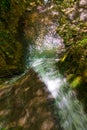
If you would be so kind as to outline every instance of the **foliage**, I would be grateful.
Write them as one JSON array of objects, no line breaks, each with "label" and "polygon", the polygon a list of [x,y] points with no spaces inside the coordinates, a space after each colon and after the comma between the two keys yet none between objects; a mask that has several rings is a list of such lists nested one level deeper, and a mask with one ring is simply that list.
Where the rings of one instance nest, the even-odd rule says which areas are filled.
[{"label": "foliage", "polygon": [[[64,39],[65,47],[66,45],[66,50],[61,58],[59,63],[57,65],[59,68],[61,73],[63,73],[66,77],[69,82],[70,82],[70,86],[75,89],[78,90],[78,96],[79,98],[85,105],[87,107],[86,103],[87,101],[87,67],[87,27],[87,21],[81,21],[79,18],[79,0],[76,1],[72,0],[71,1],[67,0],[63,0],[63,2],[60,2],[60,15],[59,24],[60,24],[57,30],[58,34]],[[70,19],[70,14],[74,12],[75,13],[73,19]]]},{"label": "foliage", "polygon": [[[17,31],[18,33],[17,27],[19,23],[18,22],[26,6],[23,1],[19,0],[18,2],[15,0],[14,1],[10,0],[6,1],[8,0],[1,0],[0,3],[0,78],[1,78],[8,77],[10,76],[11,78],[14,74],[18,74],[22,72],[23,72],[24,68],[23,59],[23,46],[21,42],[17,39]],[[2,80],[0,79],[0,83],[2,83],[3,78]]]},{"label": "foliage", "polygon": [[10,9],[11,0],[6,1],[8,0],[0,0],[0,8],[6,11],[9,11]]},{"label": "foliage", "polygon": [[[66,45],[66,52],[65,52],[63,57],[61,59],[61,64],[65,64],[66,68],[66,70],[67,74],[72,73],[76,74],[77,75],[82,75],[84,71],[84,68],[86,72],[87,58],[87,46],[86,48],[87,40],[87,33],[85,32],[86,24],[87,24],[84,20],[84,23],[83,21],[79,21],[78,18],[78,17],[75,19],[71,21],[66,13],[67,8],[73,7],[76,3],[72,0],[69,3],[69,0],[66,4],[65,0],[64,0],[62,4],[61,2],[61,8],[62,8],[60,19],[59,21],[60,25],[57,30],[60,35],[61,36],[63,37],[65,45]],[[77,2],[78,4],[78,1]]]},{"label": "foliage", "polygon": [[[11,77],[15,75],[13,74],[19,74],[23,72],[25,68],[25,59],[24,61],[25,53],[24,54],[26,47],[25,45],[26,41],[23,36],[22,34],[22,37],[19,33],[23,34],[23,30],[22,26],[23,26],[23,21],[22,17],[26,11],[31,10],[33,6],[34,7],[35,7],[39,4],[43,4],[43,1],[41,0],[17,0],[0,0],[0,78]],[[2,81],[2,79],[0,79],[0,84]],[[21,30],[21,32],[19,28],[22,28]],[[22,27],[19,27],[20,26]]]},{"label": "foliage", "polygon": [[0,130],[7,130],[5,128],[1,128]]}]

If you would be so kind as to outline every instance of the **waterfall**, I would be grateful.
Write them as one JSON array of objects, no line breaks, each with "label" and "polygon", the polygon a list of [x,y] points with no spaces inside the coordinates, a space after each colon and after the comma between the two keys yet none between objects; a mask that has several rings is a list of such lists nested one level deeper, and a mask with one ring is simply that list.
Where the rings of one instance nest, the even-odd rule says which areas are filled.
[{"label": "waterfall", "polygon": [[35,42],[35,47],[34,45],[32,50],[30,46],[31,53],[30,60],[30,65],[38,74],[41,80],[46,84],[47,88],[50,92],[54,98],[55,100],[56,106],[58,109],[58,115],[60,119],[60,123],[63,130],[87,130],[87,118],[82,105],[78,100],[75,93],[72,89],[70,89],[69,85],[66,80],[61,74],[60,74],[58,69],[56,69],[56,65],[54,64],[59,61],[58,54],[64,47],[63,41],[56,33],[55,28],[56,30],[56,25],[54,24],[55,25],[48,26],[48,33],[46,33],[42,38],[40,35],[38,36],[36,41]]},{"label": "waterfall", "polygon": [[40,79],[46,84],[47,88],[51,93],[52,95],[55,99],[56,105],[58,109],[58,116],[60,117],[60,121],[61,127],[65,130],[87,130],[87,118],[83,109],[83,107],[81,103],[78,100],[75,94],[75,92],[72,92],[74,91],[70,89],[68,83],[66,81],[59,72],[55,67],[56,59],[57,58],[50,58],[42,56],[44,57],[40,58],[42,57],[34,59],[33,58],[31,65],[35,71],[39,74]]}]

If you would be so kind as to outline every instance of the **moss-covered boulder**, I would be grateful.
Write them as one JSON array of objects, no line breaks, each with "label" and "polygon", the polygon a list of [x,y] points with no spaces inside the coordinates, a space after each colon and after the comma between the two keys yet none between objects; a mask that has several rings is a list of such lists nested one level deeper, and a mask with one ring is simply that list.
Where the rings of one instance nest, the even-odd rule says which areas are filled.
[{"label": "moss-covered boulder", "polygon": [[[27,41],[24,35],[24,26],[23,26],[26,12],[28,12],[38,5],[42,5],[43,3],[43,1],[41,0],[39,1],[35,0],[17,0],[19,1],[13,0],[1,0],[0,3],[0,81],[4,79],[2,78],[11,77],[15,75],[15,74],[19,74],[23,72],[25,68],[25,65],[24,58],[26,54],[27,43],[26,43]],[[32,31],[29,37],[31,37],[31,34],[34,32],[31,30],[29,31]]]},{"label": "moss-covered boulder", "polygon": [[21,16],[25,9],[26,5],[24,1],[19,0],[18,2],[10,0],[6,1],[7,0],[1,0],[0,5],[0,78],[8,77],[12,77],[13,75],[22,73],[24,69],[23,59],[24,55],[22,54],[24,54],[24,50],[23,45],[19,40],[17,37],[18,33],[17,34],[18,30],[17,28],[18,26],[18,22]]},{"label": "moss-covered boulder", "polygon": [[0,78],[7,77],[11,77],[16,74],[21,74],[19,73],[23,72],[24,68],[23,60],[24,54],[23,46],[22,43],[21,43],[15,39],[15,37],[11,34],[10,34],[8,30],[4,30],[0,32]]},{"label": "moss-covered boulder", "polygon": [[[58,3],[58,7],[60,8],[61,17],[60,15],[59,23],[60,25],[57,30],[59,35],[64,39],[65,47],[66,45],[66,50],[62,56],[61,55],[60,62],[56,64],[62,74],[64,74],[68,81],[69,81],[70,85],[70,87],[77,91],[78,98],[85,104],[86,111],[87,109],[87,104],[86,106],[87,96],[87,7],[86,9],[87,1],[85,0],[76,0],[78,1],[70,0],[63,0],[63,2],[60,2],[60,5]],[[57,2],[59,2],[59,1],[54,0]]]}]

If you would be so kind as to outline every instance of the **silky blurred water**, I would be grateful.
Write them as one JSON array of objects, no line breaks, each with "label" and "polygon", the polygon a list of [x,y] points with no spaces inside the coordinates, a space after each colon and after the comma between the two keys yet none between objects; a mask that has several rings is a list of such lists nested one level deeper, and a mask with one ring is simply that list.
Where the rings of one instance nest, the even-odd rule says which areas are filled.
[{"label": "silky blurred water", "polygon": [[[69,85],[64,77],[60,74],[58,69],[56,66],[56,62],[60,61],[59,60],[59,53],[62,53],[62,49],[64,52],[65,47],[64,46],[63,39],[56,34],[56,24],[54,23],[50,25],[52,26],[48,26],[48,31],[42,38],[40,34],[35,41],[35,45],[31,46],[29,46],[30,55],[29,59],[30,65],[38,74],[40,79],[46,84],[47,88],[51,93],[54,98],[55,98],[56,106],[58,109],[58,116],[60,117],[60,121],[61,127],[65,130],[87,130],[87,117],[83,109],[83,107],[81,103],[78,100],[75,93],[72,89],[70,89]],[[41,28],[42,30],[44,29],[42,28]]]},{"label": "silky blurred water", "polygon": [[58,116],[60,117],[60,121],[61,127],[65,130],[87,130],[87,117],[83,109],[83,107],[81,103],[78,100],[74,91],[69,88],[69,84],[67,83],[65,78],[63,78],[63,77],[56,68],[55,63],[56,63],[56,59],[52,57],[53,58],[43,58],[45,57],[39,58],[37,56],[36,60],[35,58],[31,60],[31,65],[33,68],[38,74],[41,80],[46,84],[47,88],[51,93],[52,95],[55,99],[56,105],[58,108]]}]

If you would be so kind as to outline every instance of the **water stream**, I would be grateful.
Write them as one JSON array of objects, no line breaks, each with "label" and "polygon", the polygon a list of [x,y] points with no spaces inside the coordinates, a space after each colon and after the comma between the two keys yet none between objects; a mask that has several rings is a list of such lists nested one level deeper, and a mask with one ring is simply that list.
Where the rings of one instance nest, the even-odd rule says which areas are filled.
[{"label": "water stream", "polygon": [[[70,89],[69,85],[64,77],[60,74],[58,69],[56,69],[56,62],[58,62],[59,58],[58,59],[58,54],[64,47],[63,41],[56,33],[56,23],[51,23],[50,25],[46,26],[48,31],[47,32],[42,38],[41,35],[41,34],[38,36],[33,47],[31,46],[29,46],[30,55],[29,60],[30,65],[38,74],[40,78],[46,85],[48,89],[51,93],[52,95],[55,99],[56,105],[58,109],[58,116],[60,117],[60,121],[61,127],[65,130],[87,130],[87,118],[82,105],[78,100],[75,93],[72,89]],[[42,28],[41,28],[42,30],[44,29]]]},{"label": "water stream", "polygon": [[[31,22],[29,27],[27,31],[25,32],[29,33],[29,36],[33,37],[34,41],[34,45],[29,43],[28,50],[29,52],[27,56],[27,65],[28,70],[30,66],[38,75],[40,79],[44,83],[54,99],[55,99],[55,105],[57,109],[56,113],[57,113],[60,120],[60,124],[62,129],[65,130],[87,130],[87,117],[83,109],[82,105],[78,100],[76,96],[76,93],[69,87],[69,83],[67,83],[66,78],[62,77],[64,76],[59,73],[58,67],[57,69],[56,64],[60,59],[59,58],[59,54],[66,49],[64,45],[63,40],[56,32],[56,30],[58,26],[58,20],[59,12],[54,9],[53,4],[48,7],[42,7],[38,6],[37,11],[32,13],[32,21],[30,16],[29,18],[30,22]],[[26,71],[23,75],[25,76],[25,79],[22,79],[23,81],[20,80],[20,76],[16,87],[14,86],[10,93],[10,88],[6,96],[6,102],[2,102],[5,104],[1,107],[3,108],[3,106],[8,106],[4,103],[10,104],[8,105],[12,112],[12,108],[13,110],[12,114],[14,114],[13,119],[10,119],[11,117],[9,116],[4,117],[6,118],[1,119],[1,121],[5,119],[7,122],[5,121],[4,120],[5,123],[2,122],[1,126],[9,125],[9,121],[13,120],[12,121],[10,125],[17,126],[18,121],[21,122],[20,120],[16,119],[17,117],[16,116],[22,116],[21,120],[22,120],[21,126],[23,126],[24,119],[25,121],[26,126],[29,125],[29,120],[30,122],[30,126],[25,128],[25,130],[29,130],[27,128],[30,128],[30,130],[34,130],[38,129],[34,125],[34,123],[39,124],[37,121],[38,116],[37,112],[37,117],[35,112],[32,108],[36,110],[40,110],[40,112],[40,116],[41,114],[44,116],[44,112],[43,112],[39,108],[35,109],[35,105],[33,108],[31,104],[35,104],[38,100],[39,101],[41,97],[36,97],[39,99],[37,100],[31,100],[34,96],[38,95],[33,95],[38,87],[38,83],[40,84],[40,82],[37,77],[36,81],[33,79],[37,84],[34,89],[33,87],[32,89],[32,84],[30,84],[31,77],[27,75],[26,76]],[[34,113],[35,121],[33,117],[34,122],[32,124],[31,119],[31,117]],[[48,130],[49,125],[51,124],[47,124],[47,126],[44,130]],[[4,107],[4,111],[1,111],[1,114],[4,114],[6,111]],[[48,1],[49,0],[44,0],[44,4],[46,5]],[[38,30],[38,32],[39,32],[36,39],[36,32],[34,32]],[[29,117],[30,112],[29,114],[28,110],[29,111],[33,114]],[[7,114],[10,112],[9,108],[7,108],[8,112]],[[4,130],[2,126],[0,130]],[[29,102],[28,103],[28,98],[30,98]],[[33,26],[33,25],[35,21],[35,26]],[[44,129],[42,128],[39,130],[43,130]],[[48,99],[50,98],[48,94]],[[24,91],[22,93],[21,89],[22,90]],[[36,26],[36,30],[34,30],[35,28]],[[7,117],[9,118],[8,121]],[[3,101],[2,99],[1,102]],[[37,104],[36,105],[38,108]],[[23,109],[23,114],[22,112]],[[27,125],[26,123],[27,120]],[[18,111],[18,115],[17,114]]]}]

